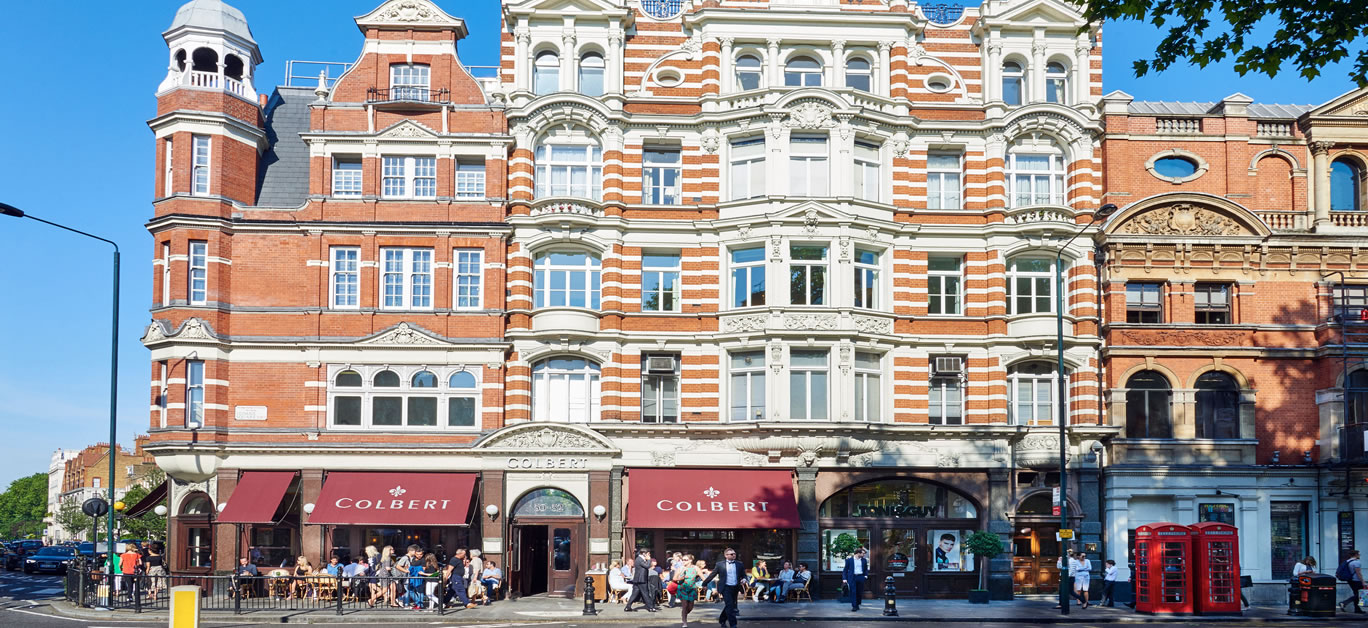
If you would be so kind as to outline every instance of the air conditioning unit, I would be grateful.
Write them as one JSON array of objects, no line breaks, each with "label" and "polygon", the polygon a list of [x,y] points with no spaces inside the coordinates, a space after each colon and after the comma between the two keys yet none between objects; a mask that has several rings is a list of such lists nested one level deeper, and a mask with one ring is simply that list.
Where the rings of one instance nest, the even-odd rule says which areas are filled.
[{"label": "air conditioning unit", "polygon": [[651,356],[648,358],[647,371],[653,373],[673,373],[675,370],[675,358],[672,356]]},{"label": "air conditioning unit", "polygon": [[939,375],[957,375],[962,373],[963,369],[962,360],[958,357],[936,357],[934,361],[934,374]]}]

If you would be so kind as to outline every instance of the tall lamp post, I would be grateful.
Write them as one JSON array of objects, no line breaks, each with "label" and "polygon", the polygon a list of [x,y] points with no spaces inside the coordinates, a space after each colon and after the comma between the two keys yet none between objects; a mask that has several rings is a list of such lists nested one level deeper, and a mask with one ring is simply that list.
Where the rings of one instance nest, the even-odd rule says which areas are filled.
[{"label": "tall lamp post", "polygon": [[[1057,422],[1059,430],[1059,485],[1060,531],[1068,530],[1067,473],[1067,380],[1064,374],[1064,293],[1065,289],[1062,266],[1062,254],[1073,241],[1099,220],[1104,220],[1118,209],[1116,205],[1109,203],[1103,205],[1093,213],[1090,222],[1068,239],[1059,249],[1055,263],[1055,286],[1057,329],[1057,353],[1056,378],[1058,383]],[[1061,568],[1059,593],[1061,614],[1069,615],[1071,601],[1069,593],[1070,581],[1068,570],[1067,542],[1061,537]]]},{"label": "tall lamp post", "polygon": [[[107,492],[107,501],[111,506],[116,503],[115,494],[117,443],[117,385],[119,302],[120,252],[117,243],[111,240],[27,214],[22,210],[6,203],[0,202],[0,214],[18,218],[27,218],[109,244],[113,247],[113,274],[112,295],[109,424],[109,472]],[[115,568],[114,545],[114,516],[112,512],[106,519],[108,569],[111,574]]]}]

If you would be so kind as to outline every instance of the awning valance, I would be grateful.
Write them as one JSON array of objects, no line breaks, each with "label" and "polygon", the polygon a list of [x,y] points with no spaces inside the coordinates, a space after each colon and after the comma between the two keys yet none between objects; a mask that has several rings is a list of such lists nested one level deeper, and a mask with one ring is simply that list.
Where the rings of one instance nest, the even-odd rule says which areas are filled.
[{"label": "awning valance", "polygon": [[637,528],[693,528],[732,529],[801,528],[790,471],[718,469],[630,469],[627,525]]},{"label": "awning valance", "polygon": [[297,473],[293,471],[245,471],[215,521],[222,523],[235,523],[244,524],[271,523],[283,497]]},{"label": "awning valance", "polygon": [[136,518],[145,514],[153,509],[167,497],[168,483],[165,481],[156,487],[147,495],[131,507],[124,511],[124,516]]},{"label": "awning valance", "polygon": [[477,477],[475,473],[397,472],[333,472],[328,474],[313,512],[304,523],[311,524],[356,525],[425,525],[458,526],[468,525],[469,509]]}]

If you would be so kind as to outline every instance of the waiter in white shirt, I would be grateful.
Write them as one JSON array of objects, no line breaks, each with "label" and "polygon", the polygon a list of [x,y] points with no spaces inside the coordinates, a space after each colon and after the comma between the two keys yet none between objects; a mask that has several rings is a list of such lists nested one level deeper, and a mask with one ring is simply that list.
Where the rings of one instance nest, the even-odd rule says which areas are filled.
[{"label": "waiter in white shirt", "polygon": [[724,560],[717,562],[712,571],[702,583],[701,588],[706,591],[708,583],[714,579],[718,579],[717,589],[722,596],[724,603],[724,607],[719,617],[718,624],[724,628],[736,628],[738,618],[737,599],[738,589],[744,577],[745,570],[741,563],[736,560],[736,551],[732,548],[727,548],[724,552]]}]

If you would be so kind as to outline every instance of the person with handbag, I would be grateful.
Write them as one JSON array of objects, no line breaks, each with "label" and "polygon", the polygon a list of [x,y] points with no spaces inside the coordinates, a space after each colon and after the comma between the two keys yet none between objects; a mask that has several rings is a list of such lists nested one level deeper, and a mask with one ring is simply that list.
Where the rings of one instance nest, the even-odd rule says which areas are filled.
[{"label": "person with handbag", "polygon": [[699,583],[700,579],[699,570],[693,563],[692,554],[681,557],[679,569],[674,570],[675,597],[681,609],[682,628],[688,628],[688,615],[693,609],[699,594]]}]

